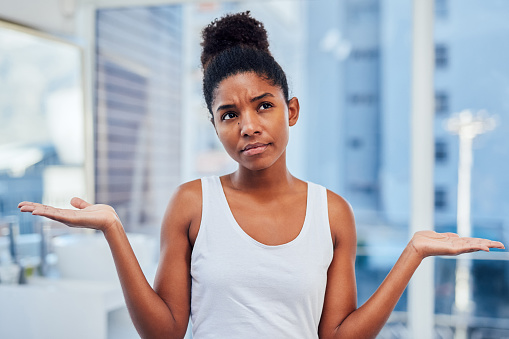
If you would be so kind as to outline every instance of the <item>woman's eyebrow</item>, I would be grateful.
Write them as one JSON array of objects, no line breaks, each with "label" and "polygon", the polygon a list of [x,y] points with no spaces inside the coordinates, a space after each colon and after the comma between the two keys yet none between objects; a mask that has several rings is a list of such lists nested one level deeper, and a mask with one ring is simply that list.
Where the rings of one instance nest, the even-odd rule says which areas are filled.
[{"label": "woman's eyebrow", "polygon": [[274,95],[268,92],[263,94],[262,94],[251,99],[250,102],[254,102],[269,96],[270,97],[274,97]]},{"label": "woman's eyebrow", "polygon": [[217,108],[216,111],[216,112],[220,112],[218,111],[223,110],[235,108],[237,107],[233,104],[225,104],[227,105],[222,105]]},{"label": "woman's eyebrow", "polygon": [[[264,93],[251,99],[250,98],[250,102],[254,102],[262,99],[266,97],[274,97],[274,95],[268,92],[267,92],[265,93]],[[232,104],[228,104],[224,105],[220,105],[216,110],[216,112],[219,112],[220,110],[224,110],[236,108],[236,105]]]}]

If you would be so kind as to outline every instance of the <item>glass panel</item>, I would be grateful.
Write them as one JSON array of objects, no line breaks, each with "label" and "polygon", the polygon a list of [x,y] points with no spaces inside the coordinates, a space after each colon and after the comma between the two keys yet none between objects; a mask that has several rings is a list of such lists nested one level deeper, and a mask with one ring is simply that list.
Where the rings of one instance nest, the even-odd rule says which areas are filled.
[{"label": "glass panel", "polygon": [[[509,14],[509,2],[493,0],[483,1],[473,0],[463,1],[437,0],[435,30],[435,85],[436,97],[435,134],[435,214],[437,230],[490,238],[502,241],[507,245],[509,238],[507,227],[509,220],[507,205],[509,184],[509,151],[506,146],[509,142],[509,137],[507,120],[509,116],[509,71],[506,64],[509,54],[509,45],[506,38],[509,33],[509,25],[506,19]],[[509,257],[504,253],[493,253],[489,255],[478,254],[461,258],[437,259],[436,264],[436,325],[447,334],[442,337],[469,338],[495,338],[509,336],[507,299],[509,301]]]},{"label": "glass panel", "polygon": [[158,234],[169,197],[180,181],[181,157],[182,29],[182,9],[180,5],[171,6],[98,9],[96,19],[96,63],[96,91],[95,148],[96,202],[113,205],[128,232],[138,232]]},{"label": "glass panel", "polygon": [[[0,235],[9,235],[16,246],[10,246],[10,254],[16,262],[26,257],[34,259],[37,264],[41,253],[41,238],[39,234],[42,228],[34,224],[42,220],[18,212],[17,204],[24,200],[40,202],[62,207],[70,207],[69,200],[77,195],[87,198],[84,162],[85,147],[84,134],[83,98],[81,79],[81,50],[75,46],[39,35],[26,30],[20,30],[17,26],[0,23],[0,231]],[[6,247],[9,242],[6,237],[0,237],[0,251],[3,261],[7,260]]]},{"label": "glass panel", "polygon": [[[398,258],[408,240],[410,186],[409,177],[409,143],[410,137],[408,129],[410,116],[411,17],[412,1],[388,2],[370,1],[344,1],[340,7],[343,21],[341,25],[345,38],[351,46],[351,52],[341,65],[339,73],[341,106],[334,114],[340,114],[340,132],[336,138],[345,147],[338,151],[338,165],[346,172],[340,172],[342,183],[338,190],[351,203],[356,215],[358,237],[357,276],[359,305],[366,301],[379,286]],[[405,291],[388,323],[380,334],[379,338],[401,338],[408,337],[406,326],[407,296]],[[320,100],[320,92],[313,100]],[[315,173],[319,174],[320,168],[316,166]],[[322,157],[328,156],[322,152]]]}]

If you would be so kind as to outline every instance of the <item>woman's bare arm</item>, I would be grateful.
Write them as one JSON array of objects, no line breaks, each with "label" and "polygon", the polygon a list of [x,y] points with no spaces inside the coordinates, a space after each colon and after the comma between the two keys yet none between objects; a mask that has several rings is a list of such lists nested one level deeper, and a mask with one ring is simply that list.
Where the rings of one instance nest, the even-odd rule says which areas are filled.
[{"label": "woman's bare arm", "polygon": [[[71,204],[79,210],[59,209],[37,203],[25,202],[20,203],[19,207],[22,212],[28,212],[58,221],[73,227],[83,227],[95,229],[103,232],[111,250],[128,309],[133,322],[138,332],[142,338],[183,338],[188,324],[190,305],[190,291],[189,264],[191,249],[188,237],[188,230],[197,208],[201,209],[201,200],[194,200],[197,194],[201,195],[201,186],[196,194],[196,184],[187,184],[180,187],[170,201],[162,227],[161,248],[161,256],[154,290],[146,279],[140,267],[121,223],[113,208],[107,205],[92,205],[79,198],[73,198]],[[165,286],[160,286],[162,280]]]},{"label": "woman's bare arm", "polygon": [[329,192],[329,213],[332,233],[335,241],[334,258],[329,268],[326,294],[323,312],[319,330],[320,338],[375,338],[383,327],[405,289],[413,274],[423,259],[428,256],[441,255],[454,255],[481,250],[487,251],[491,248],[504,248],[503,244],[499,242],[475,238],[461,238],[451,233],[440,234],[432,231],[417,232],[413,237],[390,272],[375,293],[360,307],[356,308],[355,275],[354,270],[356,242],[354,220],[350,207],[343,199],[333,193]]}]

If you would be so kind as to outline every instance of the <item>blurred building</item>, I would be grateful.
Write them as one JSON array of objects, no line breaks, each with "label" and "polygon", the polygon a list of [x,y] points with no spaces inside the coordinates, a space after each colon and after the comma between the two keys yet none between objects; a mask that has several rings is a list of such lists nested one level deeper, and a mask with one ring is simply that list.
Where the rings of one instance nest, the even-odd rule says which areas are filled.
[{"label": "blurred building", "polygon": [[[309,138],[307,174],[312,180],[323,183],[347,198],[363,218],[368,210],[376,212],[377,218],[393,225],[406,226],[409,218],[409,145],[411,65],[411,1],[357,1],[328,2],[309,4],[308,13],[308,37],[307,91],[310,103],[304,103],[305,113],[313,117],[308,126]],[[472,215],[475,223],[500,228],[509,220],[507,203],[502,195],[509,184],[506,174],[509,164],[504,158],[508,135],[504,122],[509,105],[506,93],[508,77],[504,65],[509,49],[502,36],[509,34],[509,25],[502,21],[509,10],[509,4],[492,1],[489,5],[474,2],[443,1],[436,2],[435,57],[436,111],[435,120],[435,198],[437,225],[455,226],[458,155],[458,139],[444,128],[447,119],[464,109],[480,110],[485,109],[501,122],[495,130],[476,139],[474,146],[474,161],[472,191]]]},{"label": "blurred building", "polygon": [[[343,195],[352,205],[356,215],[360,248],[357,266],[360,300],[367,299],[381,281],[399,252],[389,254],[383,246],[400,248],[407,242],[410,213],[410,144],[412,33],[412,1],[345,0],[308,3],[308,29],[307,100],[305,113],[313,116],[308,125],[308,177]],[[437,0],[435,4],[435,210],[436,230],[456,232],[456,209],[458,170],[458,137],[445,130],[445,123],[453,115],[465,109],[478,110],[485,109],[497,118],[499,123],[496,129],[477,138],[474,142],[474,163],[472,177],[472,216],[474,236],[488,237],[508,242],[509,234],[507,200],[503,196],[509,186],[507,148],[509,135],[505,121],[509,115],[509,73],[505,66],[509,51],[509,45],[503,37],[509,35],[509,26],[504,19],[509,12],[509,3],[497,1],[488,2]],[[499,299],[509,295],[509,270],[506,262],[476,260],[473,264],[475,316],[502,318],[507,316],[507,309]],[[455,260],[438,260],[436,266],[436,313],[453,313]],[[406,309],[404,296],[396,309]],[[472,327],[483,328],[483,323],[472,321]]]}]

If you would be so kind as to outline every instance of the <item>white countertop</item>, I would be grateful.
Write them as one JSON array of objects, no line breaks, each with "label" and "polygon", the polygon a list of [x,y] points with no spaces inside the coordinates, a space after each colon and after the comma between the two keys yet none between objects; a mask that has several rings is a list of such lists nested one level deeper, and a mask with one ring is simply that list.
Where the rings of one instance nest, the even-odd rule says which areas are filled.
[{"label": "white countertop", "polygon": [[17,339],[57,339],[61,338],[86,339],[107,339],[109,330],[108,317],[112,312],[125,310],[125,303],[119,282],[75,280],[34,278],[27,285],[0,285],[0,338]]}]

